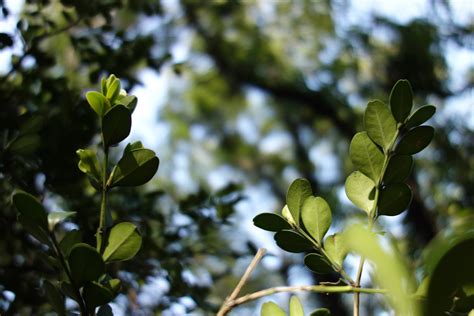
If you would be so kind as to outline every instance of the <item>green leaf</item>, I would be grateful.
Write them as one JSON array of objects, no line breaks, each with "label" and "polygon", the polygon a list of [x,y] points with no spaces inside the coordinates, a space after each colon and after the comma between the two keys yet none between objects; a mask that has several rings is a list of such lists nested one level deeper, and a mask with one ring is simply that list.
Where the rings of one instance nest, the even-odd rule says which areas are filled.
[{"label": "green leaf", "polygon": [[390,104],[392,113],[397,122],[401,123],[405,122],[411,111],[413,103],[413,94],[411,86],[408,80],[399,80],[394,86],[391,92],[390,97]]},{"label": "green leaf", "polygon": [[369,215],[374,206],[375,200],[375,185],[373,181],[362,173],[358,171],[355,171],[349,175],[345,183],[345,190],[346,194],[350,201],[363,210]]},{"label": "green leaf", "polygon": [[47,280],[45,280],[43,284],[44,290],[45,288],[46,295],[53,308],[58,314],[60,316],[66,315],[65,303],[64,300],[65,300],[64,296],[56,285],[51,282]]},{"label": "green leaf", "polygon": [[89,175],[97,181],[100,182],[101,176],[101,169],[95,151],[88,149],[79,149],[75,152],[79,157],[78,168],[84,173]]},{"label": "green leaf", "polygon": [[116,104],[120,104],[124,106],[129,109],[131,113],[133,113],[136,107],[138,100],[135,96],[129,95],[125,96],[121,97],[123,98],[118,97],[120,98],[116,101]]},{"label": "green leaf", "polygon": [[310,241],[309,241],[300,234],[294,231],[290,230],[281,230],[274,235],[274,238],[278,246],[282,249],[289,252],[297,253],[304,252],[311,249],[312,245]]},{"label": "green leaf", "polygon": [[139,233],[137,228],[134,224],[127,222],[123,222],[116,225],[112,228],[108,237],[107,245],[104,251],[103,256],[104,261],[108,263],[111,262],[128,260],[134,257],[139,250],[141,246],[142,239]]},{"label": "green leaf", "polygon": [[98,309],[97,316],[113,316],[112,307],[111,309],[110,305],[106,304],[107,305],[103,305]]},{"label": "green leaf", "polygon": [[129,109],[122,105],[116,105],[106,112],[102,120],[102,131],[104,142],[104,146],[108,147],[118,143],[124,139],[129,135],[131,128],[131,113]]},{"label": "green leaf", "polygon": [[396,155],[391,157],[388,163],[387,167],[385,171],[383,180],[384,184],[388,184],[402,182],[407,179],[413,167],[413,158],[408,155]]},{"label": "green leaf", "polygon": [[107,95],[107,79],[104,77],[102,77],[101,82],[101,91],[103,96]]},{"label": "green leaf", "polygon": [[124,153],[126,153],[136,149],[143,149],[144,147],[141,141],[137,141],[133,143],[128,143],[124,150]]},{"label": "green leaf", "polygon": [[394,315],[400,315],[421,316],[420,306],[413,295],[416,288],[415,281],[412,274],[405,265],[401,255],[397,250],[393,243],[382,246],[376,234],[359,225],[352,225],[344,231],[342,235],[343,241],[350,251],[354,251],[372,263],[374,267],[374,274],[376,283],[382,288],[386,289],[390,294],[384,297],[389,300],[390,304],[394,310]]},{"label": "green leaf", "polygon": [[394,216],[399,214],[409,207],[412,197],[412,192],[410,188],[407,184],[403,183],[395,183],[386,186],[380,191],[379,198],[378,211],[378,215]]},{"label": "green leaf", "polygon": [[416,110],[409,118],[404,126],[409,129],[420,125],[424,123],[428,120],[434,115],[436,111],[436,107],[432,105],[425,105]]},{"label": "green leaf", "polygon": [[149,181],[153,177],[157,170],[159,165],[159,160],[153,151],[148,149],[135,149],[125,153],[113,170],[108,182],[108,187],[121,186],[136,186],[141,185]]},{"label": "green leaf", "polygon": [[110,106],[104,95],[96,91],[90,91],[86,93],[86,98],[88,102],[91,107],[99,116],[100,117],[102,117],[105,113],[110,107]]},{"label": "green leaf", "polygon": [[286,314],[284,310],[279,307],[276,303],[272,302],[267,302],[262,305],[261,314],[261,316],[286,316]]},{"label": "green leaf", "polygon": [[404,155],[410,155],[415,154],[427,147],[433,138],[434,134],[434,128],[430,126],[419,126],[407,132],[401,139],[397,145],[395,151],[397,154]]},{"label": "green leaf", "polygon": [[364,122],[365,128],[370,138],[377,144],[387,151],[389,147],[394,140],[395,135],[397,130],[396,122],[386,104],[379,100],[375,100],[368,103],[365,113],[364,118]]},{"label": "green leaf", "polygon": [[34,153],[41,143],[41,138],[39,135],[35,134],[26,134],[28,135],[23,135],[16,138],[13,142],[8,145],[8,150],[15,154],[22,155],[28,155]]},{"label": "green leaf", "polygon": [[304,258],[304,263],[309,269],[315,273],[320,274],[326,274],[331,273],[334,271],[329,261],[321,255],[313,253],[309,253],[311,254],[307,254]]},{"label": "green leaf", "polygon": [[76,212],[71,212],[59,211],[55,211],[57,212],[52,212],[48,214],[48,218],[49,230],[52,231],[57,224],[72,216],[76,214]]},{"label": "green leaf", "polygon": [[321,243],[321,241],[328,230],[331,224],[332,218],[331,210],[328,204],[323,198],[310,196],[305,201],[302,208],[301,217],[304,225],[306,229],[313,238],[319,243]]},{"label": "green leaf", "polygon": [[81,301],[81,298],[79,297],[74,289],[74,288],[70,283],[63,281],[61,282],[60,283],[60,288],[62,292],[63,293],[68,297],[69,297],[75,301],[77,302]]},{"label": "green leaf", "polygon": [[312,191],[310,183],[306,179],[300,178],[293,181],[290,186],[287,192],[286,198],[287,206],[297,226],[298,224],[299,226],[301,208],[302,208],[304,202],[308,197],[312,196]]},{"label": "green leaf", "polygon": [[78,285],[82,285],[88,281],[94,281],[98,280],[100,276],[104,273],[105,265],[101,255],[96,251],[96,249],[87,244],[81,243],[74,246],[71,250],[69,256],[68,261],[73,279]]},{"label": "green leaf", "polygon": [[471,272],[474,265],[474,229],[471,223],[464,228],[459,228],[457,233],[447,235],[443,234],[438,235],[430,244],[424,254],[426,269],[426,273],[431,276],[429,280],[425,315],[441,315],[441,313],[449,310],[453,302],[453,295],[461,289],[468,289],[468,285],[474,284],[474,273]]},{"label": "green leaf", "polygon": [[82,294],[85,302],[88,309],[93,309],[98,306],[106,304],[113,300],[114,296],[112,292],[106,287],[96,282],[87,282],[84,287]]},{"label": "green leaf", "polygon": [[114,295],[114,296],[118,295],[119,292],[121,287],[121,281],[118,279],[110,279],[104,284],[103,285],[107,287]]},{"label": "green leaf", "polygon": [[331,316],[331,313],[329,309],[325,308],[318,308],[310,313],[310,316]]},{"label": "green leaf", "polygon": [[120,92],[121,88],[120,80],[116,78],[115,77],[113,81],[112,79],[109,85],[107,85],[107,89],[106,98],[111,101],[109,102],[112,104],[114,103]]},{"label": "green leaf", "polygon": [[381,172],[383,165],[384,160],[384,156],[382,152],[368,136],[367,132],[358,132],[353,138],[351,142],[349,151],[350,153],[350,157],[355,167],[375,182],[378,182]]},{"label": "green leaf", "polygon": [[329,258],[338,265],[342,267],[343,262],[347,253],[347,248],[344,244],[343,240],[339,234],[334,234],[327,237],[324,243],[324,249]]},{"label": "green leaf", "polygon": [[282,210],[281,213],[282,213],[282,217],[292,226],[297,226],[297,225],[292,215],[291,214],[287,205],[285,205]]},{"label": "green leaf", "polygon": [[254,225],[262,229],[269,231],[276,232],[283,229],[291,229],[291,225],[281,216],[277,214],[271,213],[261,213],[254,217],[253,222]]},{"label": "green leaf", "polygon": [[292,296],[290,300],[290,308],[289,306],[290,312],[290,316],[304,316],[304,310],[302,305],[300,301],[297,296]]},{"label": "green leaf", "polygon": [[78,230],[72,230],[68,232],[67,232],[62,239],[59,244],[59,247],[66,259],[67,257],[68,259],[71,250],[75,245],[81,243],[82,241],[82,232]]}]

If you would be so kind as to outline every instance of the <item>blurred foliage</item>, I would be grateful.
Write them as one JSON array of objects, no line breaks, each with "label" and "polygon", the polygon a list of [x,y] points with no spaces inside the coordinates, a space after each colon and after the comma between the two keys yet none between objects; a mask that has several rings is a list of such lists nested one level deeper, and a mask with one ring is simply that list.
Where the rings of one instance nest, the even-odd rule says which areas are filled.
[{"label": "blurred foliage", "polygon": [[[102,75],[117,74],[126,90],[141,86],[141,71],[148,68],[159,73],[169,82],[165,105],[157,116],[157,123],[165,125],[169,134],[153,136],[160,139],[160,148],[153,148],[164,162],[158,178],[143,190],[123,189],[111,196],[110,204],[115,216],[139,223],[144,239],[143,249],[133,261],[117,265],[116,273],[127,286],[118,300],[130,313],[164,310],[180,302],[188,312],[207,313],[214,311],[229,291],[241,265],[261,242],[245,234],[238,224],[263,210],[252,209],[236,212],[240,201],[262,191],[276,208],[284,198],[284,190],[295,177],[302,176],[310,180],[314,191],[326,197],[334,212],[334,220],[354,214],[355,210],[338,199],[345,178],[353,168],[347,157],[348,141],[361,126],[362,105],[370,98],[382,98],[397,79],[409,78],[415,92],[415,104],[432,103],[439,105],[435,139],[426,154],[417,157],[414,174],[409,180],[414,192],[414,200],[404,220],[404,240],[399,244],[411,254],[410,266],[417,267],[420,249],[442,229],[459,230],[473,218],[474,199],[474,133],[468,117],[452,115],[455,103],[465,101],[473,86],[472,68],[464,73],[452,73],[447,49],[472,52],[473,23],[457,21],[448,1],[427,1],[428,12],[418,19],[403,22],[384,16],[368,16],[357,24],[348,23],[353,18],[349,2],[336,0],[287,2],[255,1],[214,1],[104,0],[26,0],[17,17],[5,0],[0,0],[0,19],[14,21],[15,30],[0,32],[0,51],[13,55],[0,81],[0,222],[0,312],[7,314],[37,314],[50,310],[39,287],[42,278],[50,278],[54,273],[43,264],[37,250],[38,245],[17,222],[10,201],[11,192],[17,187],[41,197],[48,204],[77,212],[74,222],[84,228],[86,237],[93,241],[99,203],[87,181],[77,168],[76,149],[99,143],[92,114],[82,97],[84,90],[94,87]],[[294,267],[292,257],[283,256],[274,273],[261,273],[255,281],[259,287],[285,283]],[[345,315],[348,311],[336,296],[317,296],[335,315]],[[158,278],[166,284],[148,305],[137,300]],[[379,311],[367,300],[367,315]],[[144,106],[157,100],[140,100],[138,107]],[[185,186],[177,171],[188,174]],[[213,184],[217,178],[219,183],[234,183],[226,187]],[[191,298],[193,304],[183,304],[183,297]]]}]

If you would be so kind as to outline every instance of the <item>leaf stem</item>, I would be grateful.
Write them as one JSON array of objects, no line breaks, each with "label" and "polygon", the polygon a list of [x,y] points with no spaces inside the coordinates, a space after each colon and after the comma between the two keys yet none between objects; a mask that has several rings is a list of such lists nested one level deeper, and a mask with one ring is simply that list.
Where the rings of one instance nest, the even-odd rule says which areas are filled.
[{"label": "leaf stem", "polygon": [[105,246],[105,239],[106,221],[107,209],[106,211],[107,205],[107,191],[108,193],[107,184],[107,178],[108,172],[107,174],[108,162],[108,152],[109,148],[104,146],[105,144],[103,140],[104,148],[104,157],[102,171],[102,191],[100,211],[99,226],[97,230],[97,249],[100,254],[102,254],[104,250]]}]

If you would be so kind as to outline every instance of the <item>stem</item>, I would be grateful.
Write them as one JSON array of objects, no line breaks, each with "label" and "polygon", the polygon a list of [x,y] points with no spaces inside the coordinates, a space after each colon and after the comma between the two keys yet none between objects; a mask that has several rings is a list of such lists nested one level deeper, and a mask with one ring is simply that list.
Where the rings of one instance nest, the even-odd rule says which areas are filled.
[{"label": "stem", "polygon": [[71,273],[65,259],[63,254],[60,248],[55,235],[54,232],[51,232],[50,235],[53,242],[54,249],[67,276],[67,277],[73,288],[77,297],[81,315],[86,316],[88,315],[88,312],[84,302],[83,302],[81,294],[79,290],[76,286]]},{"label": "stem", "polygon": [[97,249],[100,254],[102,254],[104,250],[105,246],[105,241],[106,219],[107,195],[107,179],[108,157],[108,147],[104,147],[104,157],[102,171],[102,191],[101,204],[100,211],[99,226],[97,230]]}]

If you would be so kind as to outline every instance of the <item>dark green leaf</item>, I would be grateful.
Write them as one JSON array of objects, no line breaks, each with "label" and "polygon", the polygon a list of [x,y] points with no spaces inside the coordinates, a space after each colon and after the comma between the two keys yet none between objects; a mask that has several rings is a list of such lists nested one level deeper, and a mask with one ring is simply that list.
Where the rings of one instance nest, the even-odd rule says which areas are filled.
[{"label": "dark green leaf", "polygon": [[66,258],[69,257],[70,252],[73,247],[77,244],[82,242],[82,232],[78,230],[74,230],[67,232],[60,242],[59,247]]},{"label": "dark green leaf", "polygon": [[304,264],[312,271],[318,274],[326,274],[330,273],[334,271],[329,261],[325,258],[318,254],[312,253],[309,254],[304,257]]},{"label": "dark green leaf", "polygon": [[130,110],[131,113],[133,113],[136,107],[138,101],[136,97],[131,95],[126,95],[128,96],[124,96],[120,97],[119,95],[119,99],[116,102],[116,104],[120,104],[123,105]]},{"label": "dark green leaf", "polygon": [[70,254],[68,260],[73,280],[79,285],[83,285],[86,281],[94,281],[98,280],[100,276],[104,273],[105,266],[102,257],[95,249],[87,244],[81,243],[76,245],[71,249]]},{"label": "dark green leaf", "polygon": [[104,95],[96,91],[90,91],[86,93],[86,98],[88,102],[91,107],[99,116],[100,117],[102,117],[105,113],[110,107],[110,106]]},{"label": "dark green leaf", "polygon": [[68,212],[60,211],[56,211],[48,214],[48,222],[50,231],[53,231],[54,227],[59,223],[72,216],[76,214],[76,212]]},{"label": "dark green leaf", "polygon": [[136,149],[143,149],[144,147],[141,141],[137,141],[133,143],[128,143],[124,150],[124,153],[126,153]]},{"label": "dark green leaf", "polygon": [[386,104],[379,100],[375,100],[368,103],[365,113],[364,118],[364,122],[365,128],[369,136],[374,142],[380,146],[385,150],[387,150],[394,140],[395,135],[397,130],[396,122]]},{"label": "dark green leaf", "polygon": [[139,250],[141,246],[142,239],[139,233],[137,228],[134,224],[127,222],[123,222],[116,225],[112,228],[108,237],[107,245],[104,251],[103,256],[104,261],[107,262],[121,261],[128,260],[134,257]]},{"label": "dark green leaf", "polygon": [[113,293],[106,287],[96,282],[87,282],[83,289],[83,297],[85,302],[88,309],[92,309],[99,306],[109,303],[114,297]]},{"label": "dark green leaf", "polygon": [[60,288],[63,293],[68,297],[72,299],[77,302],[79,302],[81,299],[78,295],[74,289],[74,288],[70,283],[63,281],[64,282],[60,282]]},{"label": "dark green leaf", "polygon": [[286,316],[286,314],[284,310],[279,307],[276,303],[272,302],[267,302],[262,305],[261,314],[261,316]]},{"label": "dark green leaf", "polygon": [[311,236],[319,243],[323,239],[331,224],[332,218],[331,210],[328,204],[323,198],[310,196],[305,201],[302,208],[301,212],[301,216],[304,226]]},{"label": "dark green leaf", "polygon": [[289,311],[290,316],[304,316],[304,310],[302,305],[298,297],[293,295],[290,300],[290,304]]},{"label": "dark green leaf", "polygon": [[387,166],[384,176],[383,181],[385,185],[393,183],[403,182],[409,175],[412,169],[413,165],[413,158],[408,155],[396,155],[391,157]]},{"label": "dark green leaf", "polygon": [[103,305],[98,309],[97,316],[113,316],[112,307],[111,309],[110,305],[106,304],[107,305]]},{"label": "dark green leaf", "polygon": [[124,139],[129,135],[131,128],[131,113],[129,109],[122,105],[116,105],[106,112],[102,120],[102,132],[104,141],[104,145],[107,147],[118,143]]},{"label": "dark green leaf", "polygon": [[53,308],[58,314],[60,316],[66,315],[65,303],[64,300],[65,300],[64,296],[56,285],[47,280],[45,280],[43,284],[44,290],[45,288],[46,295]]},{"label": "dark green leaf", "polygon": [[304,202],[308,197],[312,196],[312,191],[310,183],[306,179],[300,178],[293,181],[290,186],[287,192],[286,199],[287,205],[292,217],[297,225],[299,225],[301,209]]},{"label": "dark green leaf", "polygon": [[347,196],[355,205],[363,210],[369,214],[372,210],[374,205],[375,193],[375,185],[373,181],[362,173],[357,170],[349,175],[346,181],[345,186],[345,191]]},{"label": "dark green leaf", "polygon": [[403,183],[395,183],[385,186],[380,192],[378,208],[378,216],[382,215],[393,216],[397,215],[404,211],[409,205],[411,201],[412,197],[412,192],[410,188],[407,184]]},{"label": "dark green leaf", "polygon": [[349,151],[350,153],[350,157],[355,167],[367,176],[377,183],[379,179],[383,165],[384,160],[384,156],[382,152],[368,136],[367,132],[358,132],[353,138],[351,142]]},{"label": "dark green leaf", "polygon": [[141,185],[149,181],[154,175],[158,169],[159,161],[152,150],[146,149],[136,149],[125,153],[113,170],[108,182],[108,187],[121,186],[136,186]]},{"label": "dark green leaf", "polygon": [[279,231],[283,229],[291,229],[291,225],[281,216],[277,214],[271,213],[261,213],[254,217],[253,221],[254,225],[262,229],[269,231],[275,232]]},{"label": "dark green leaf", "polygon": [[41,142],[41,139],[39,135],[35,134],[28,134],[26,135],[20,136],[13,141],[13,142],[8,145],[8,148],[12,153],[20,155],[27,155],[31,154],[36,151],[36,150],[39,146]]},{"label": "dark green leaf", "polygon": [[297,253],[304,252],[312,248],[312,243],[298,233],[294,231],[290,230],[281,230],[275,234],[274,238],[278,246],[284,250],[290,252]]},{"label": "dark green leaf", "polygon": [[418,126],[424,123],[428,120],[435,114],[436,110],[436,108],[432,105],[426,105],[424,106],[423,106],[418,109],[410,116],[405,125],[408,129]]},{"label": "dark green leaf", "polygon": [[87,174],[100,183],[101,175],[101,171],[99,163],[96,154],[93,150],[87,149],[79,149],[75,152],[79,157],[78,167],[82,172]]},{"label": "dark green leaf", "polygon": [[310,316],[331,316],[331,313],[329,309],[325,308],[318,308],[310,313]]},{"label": "dark green leaf", "polygon": [[114,295],[114,296],[118,295],[119,292],[121,287],[121,281],[118,279],[111,279],[106,282],[106,283],[102,284],[107,287]]},{"label": "dark green leaf", "polygon": [[408,80],[399,80],[394,86],[391,92],[390,97],[390,105],[392,113],[397,122],[401,123],[405,122],[411,111],[413,104],[413,94],[411,86]]},{"label": "dark green leaf", "polygon": [[434,135],[434,128],[430,126],[419,126],[407,132],[402,138],[397,145],[395,151],[397,154],[404,155],[410,155],[415,154],[419,152],[429,145]]},{"label": "dark green leaf", "polygon": [[44,208],[40,202],[33,196],[25,192],[21,191],[18,191],[13,194],[12,198],[12,202],[15,207],[19,213],[18,219],[27,230],[31,234],[40,241],[49,245],[50,243],[48,233],[48,223],[47,214]]},{"label": "dark green leaf", "polygon": [[328,236],[324,242],[324,249],[328,257],[339,266],[342,266],[344,259],[347,254],[347,248],[344,244],[343,240],[339,234],[334,234],[329,236]]}]

